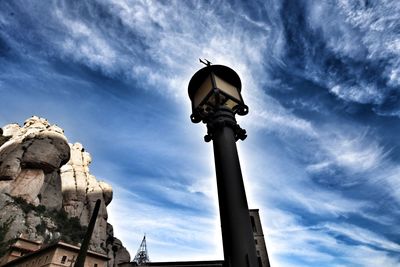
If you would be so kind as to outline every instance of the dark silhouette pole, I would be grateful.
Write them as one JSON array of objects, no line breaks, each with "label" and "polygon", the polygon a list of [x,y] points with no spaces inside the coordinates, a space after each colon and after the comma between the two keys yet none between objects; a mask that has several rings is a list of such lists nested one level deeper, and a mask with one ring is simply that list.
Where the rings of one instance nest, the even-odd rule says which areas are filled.
[{"label": "dark silhouette pole", "polygon": [[256,252],[254,239],[250,221],[249,212],[236,145],[235,132],[236,123],[233,112],[227,109],[221,108],[207,125],[209,130],[212,134],[214,151],[215,165],[217,180],[218,194],[222,232],[225,262],[227,266],[235,266],[254,267],[258,266],[258,262]]},{"label": "dark silhouette pole", "polygon": [[258,262],[247,202],[236,144],[237,140],[246,138],[246,131],[240,128],[235,119],[235,114],[244,115],[248,113],[248,108],[244,103],[240,94],[241,84],[239,76],[231,69],[225,66],[212,65],[208,61],[206,67],[198,71],[192,78],[189,84],[189,95],[192,101],[193,113],[191,117],[193,123],[203,121],[207,126],[208,133],[205,137],[205,142],[213,141],[216,174],[224,254],[225,267],[258,267]]},{"label": "dark silhouette pole", "polygon": [[88,227],[87,231],[83,240],[78,256],[76,261],[74,267],[84,267],[84,265],[89,245],[94,228],[97,218],[101,202],[99,198],[96,202],[95,207],[92,214]]}]

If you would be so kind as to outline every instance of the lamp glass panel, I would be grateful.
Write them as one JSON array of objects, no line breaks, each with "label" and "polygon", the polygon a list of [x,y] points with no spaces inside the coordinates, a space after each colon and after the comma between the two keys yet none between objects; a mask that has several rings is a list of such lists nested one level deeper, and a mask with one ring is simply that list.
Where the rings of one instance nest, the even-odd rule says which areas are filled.
[{"label": "lamp glass panel", "polygon": [[225,93],[229,95],[238,100],[239,103],[241,99],[239,93],[238,89],[224,80],[219,77],[215,75],[214,76],[216,84],[216,87]]},{"label": "lamp glass panel", "polygon": [[229,99],[223,104],[232,110],[239,104],[231,99]]},{"label": "lamp glass panel", "polygon": [[201,85],[196,92],[194,98],[194,107],[197,108],[204,99],[212,89],[212,85],[211,78],[212,77],[208,76]]}]

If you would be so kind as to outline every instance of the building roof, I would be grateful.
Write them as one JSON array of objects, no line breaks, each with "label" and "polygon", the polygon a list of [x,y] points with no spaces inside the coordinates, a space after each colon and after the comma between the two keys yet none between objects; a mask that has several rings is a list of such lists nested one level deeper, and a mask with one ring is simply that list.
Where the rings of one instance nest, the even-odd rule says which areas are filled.
[{"label": "building roof", "polygon": [[38,250],[28,248],[15,245],[11,245],[10,248],[12,248],[16,251],[31,252],[37,251]]},{"label": "building roof", "polygon": [[21,236],[19,237],[18,237],[17,241],[19,241],[19,240],[23,241],[37,245],[41,245],[42,243],[43,242],[31,240],[23,237]]}]

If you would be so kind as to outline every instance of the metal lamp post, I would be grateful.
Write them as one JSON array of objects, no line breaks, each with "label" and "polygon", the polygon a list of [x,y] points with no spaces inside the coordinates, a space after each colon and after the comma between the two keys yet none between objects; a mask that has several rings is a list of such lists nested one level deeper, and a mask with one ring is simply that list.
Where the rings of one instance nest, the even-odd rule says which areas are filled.
[{"label": "metal lamp post", "polygon": [[206,142],[213,141],[219,204],[223,243],[225,266],[234,267],[257,267],[258,263],[246,196],[241,171],[236,145],[237,140],[246,138],[246,131],[236,123],[235,114],[244,115],[248,114],[248,108],[244,103],[241,94],[241,81],[237,73],[228,67],[220,65],[212,65],[207,61],[206,66],[194,74],[189,83],[188,89],[190,98],[192,102],[192,112],[191,119],[194,124],[201,121],[207,125],[207,134],[204,138]]}]

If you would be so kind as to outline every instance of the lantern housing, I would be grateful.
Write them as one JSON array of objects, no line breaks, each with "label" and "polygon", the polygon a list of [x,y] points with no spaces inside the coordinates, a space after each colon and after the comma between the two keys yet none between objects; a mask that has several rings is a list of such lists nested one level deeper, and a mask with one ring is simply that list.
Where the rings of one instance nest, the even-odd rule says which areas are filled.
[{"label": "lantern housing", "polygon": [[205,119],[210,115],[214,113],[215,110],[221,107],[226,107],[233,111],[234,114],[245,115],[248,113],[248,106],[244,104],[241,94],[241,81],[237,73],[230,68],[222,65],[208,65],[195,73],[189,83],[188,90],[192,105],[192,113],[191,118],[192,122],[197,123]]}]

